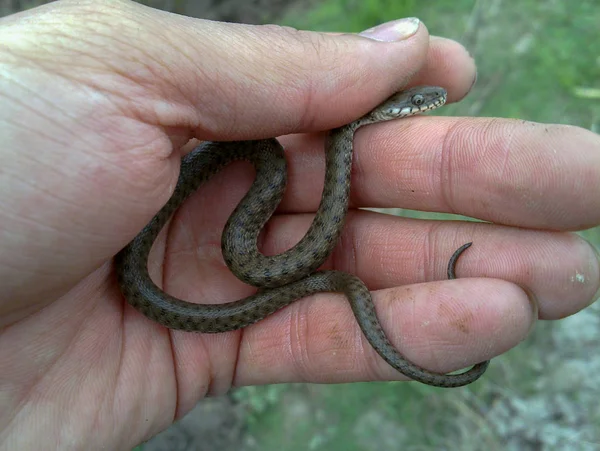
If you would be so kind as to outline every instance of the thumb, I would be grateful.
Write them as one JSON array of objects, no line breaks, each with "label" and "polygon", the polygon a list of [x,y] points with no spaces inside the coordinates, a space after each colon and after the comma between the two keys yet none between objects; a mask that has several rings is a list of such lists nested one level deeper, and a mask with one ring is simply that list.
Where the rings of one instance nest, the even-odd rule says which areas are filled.
[{"label": "thumb", "polygon": [[[224,23],[190,18],[152,9],[133,2],[114,1],[95,1],[59,2],[34,10],[38,17],[14,34],[5,33],[15,51],[21,50],[38,64],[70,81],[77,81],[105,94],[105,99],[84,98],[88,104],[103,107],[106,100],[118,105],[121,114],[150,124],[189,129],[199,139],[240,139],[273,137],[286,133],[327,129],[347,122],[366,112],[407,83],[426,61],[429,39],[426,28],[415,18],[401,19],[369,30],[360,34],[326,34],[270,25],[260,26]],[[98,114],[90,114],[93,122],[99,121]],[[86,111],[81,106],[76,110],[83,116]],[[94,20],[80,20],[91,16]]]},{"label": "thumb", "polygon": [[0,110],[0,123],[9,143],[2,148],[6,164],[0,178],[5,195],[2,221],[5,235],[17,238],[1,242],[0,265],[10,273],[0,274],[6,298],[16,302],[61,294],[121,248],[167,200],[177,178],[179,159],[177,149],[191,138],[228,140],[264,138],[292,132],[328,129],[357,118],[407,82],[426,61],[429,38],[417,19],[406,19],[366,32],[363,36],[314,33],[273,26],[251,26],[198,20],[153,10],[131,1],[60,1],[0,20],[0,63],[6,76],[0,82],[0,91],[6,100]]},{"label": "thumb", "polygon": [[[177,31],[187,34],[175,38],[177,42],[186,42],[177,49],[186,58],[178,58],[160,78],[155,86],[165,92],[173,87],[173,73],[177,82],[176,93],[171,92],[169,98],[179,100],[180,106],[194,111],[189,120],[196,137],[202,139],[258,139],[296,132],[323,130],[344,124],[365,113],[392,93],[405,85],[427,60],[428,33],[417,19],[402,19],[366,33],[367,38],[351,34],[336,35],[303,31],[275,26],[252,26],[185,19],[186,28],[177,27]],[[153,52],[157,58],[170,52],[157,42]],[[170,19],[179,23],[183,18],[174,16]],[[378,41],[378,37],[391,42]]]}]

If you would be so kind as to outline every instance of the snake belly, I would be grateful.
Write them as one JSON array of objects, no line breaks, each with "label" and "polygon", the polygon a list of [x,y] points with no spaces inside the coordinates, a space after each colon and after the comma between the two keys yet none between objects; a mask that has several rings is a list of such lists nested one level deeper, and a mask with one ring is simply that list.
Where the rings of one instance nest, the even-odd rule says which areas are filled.
[{"label": "snake belly", "polygon": [[[281,201],[287,181],[287,170],[283,148],[275,139],[229,142],[204,142],[182,159],[179,178],[171,198],[134,239],[116,255],[115,262],[118,284],[128,303],[149,318],[171,329],[208,333],[231,331],[251,325],[298,299],[320,292],[339,292],[346,296],[361,329],[370,344],[387,363],[406,376],[421,383],[441,387],[458,387],[474,382],[486,371],[489,361],[482,362],[459,374],[442,374],[431,372],[405,359],[389,341],[378,320],[370,292],[358,277],[339,271],[317,271],[334,249],[342,230],[348,209],[354,132],[361,126],[408,116],[439,107],[445,103],[446,91],[438,87],[417,87],[395,94],[365,116],[347,125],[330,131],[325,141],[326,169],[322,199],[314,220],[305,236],[290,250],[274,256],[265,256],[257,250],[258,235]],[[176,298],[164,292],[151,279],[147,267],[150,250],[158,234],[187,197],[230,163],[239,160],[249,161],[256,169],[255,180],[228,220],[222,235],[222,249],[224,260],[230,269],[240,280],[260,288],[255,294],[239,300],[222,304],[196,304]],[[456,262],[458,252],[451,261]]]}]

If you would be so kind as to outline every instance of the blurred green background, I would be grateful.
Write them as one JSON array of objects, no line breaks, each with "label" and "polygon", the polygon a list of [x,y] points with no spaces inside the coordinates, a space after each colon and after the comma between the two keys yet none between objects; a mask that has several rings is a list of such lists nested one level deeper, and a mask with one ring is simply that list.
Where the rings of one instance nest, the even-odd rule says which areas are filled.
[{"label": "blurred green background", "polygon": [[[159,437],[142,446],[145,450],[156,449],[369,450],[600,450],[600,399],[599,307],[595,306],[559,322],[539,322],[527,341],[493,361],[489,371],[478,384],[459,389],[447,390],[406,383],[375,383],[328,386],[299,384],[252,387],[237,390],[227,399],[239,432],[233,439],[210,444],[209,431],[202,436],[203,445],[189,440],[189,430],[200,428],[203,420],[188,424],[188,443],[183,447],[171,447],[180,424],[165,433],[172,443],[166,447]],[[478,82],[467,99],[442,109],[439,114],[520,118],[533,121],[576,125],[598,132],[600,124],[600,1],[548,0],[453,0],[349,0],[295,1],[270,0],[176,1],[141,2],[183,14],[221,20],[260,23],[272,22],[311,30],[357,32],[394,18],[416,16],[423,20],[432,34],[453,38],[464,44],[478,62]],[[0,0],[0,13],[5,14],[43,2]],[[441,219],[446,216],[396,209],[394,213],[413,217]],[[582,232],[583,236],[600,248],[599,228]],[[214,399],[198,406],[199,410],[209,404],[214,419]]]}]

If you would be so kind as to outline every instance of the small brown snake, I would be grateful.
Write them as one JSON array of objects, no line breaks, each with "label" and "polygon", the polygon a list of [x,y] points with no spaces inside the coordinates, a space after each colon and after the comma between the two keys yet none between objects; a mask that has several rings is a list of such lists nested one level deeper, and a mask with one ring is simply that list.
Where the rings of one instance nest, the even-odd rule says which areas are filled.
[{"label": "small brown snake", "polygon": [[[281,200],[287,181],[287,172],[283,149],[275,139],[234,142],[204,142],[182,159],[179,179],[171,198],[149,223],[115,258],[116,270],[121,291],[130,304],[149,318],[169,328],[206,333],[230,331],[251,325],[296,300],[320,292],[342,292],[347,297],[360,327],[368,341],[383,359],[400,372],[416,381],[439,387],[459,387],[475,381],[486,371],[489,361],[482,362],[459,374],[438,374],[420,367],[405,359],[388,340],[378,320],[370,292],[361,280],[353,275],[338,271],[317,271],[334,249],[342,231],[349,203],[350,179],[354,132],[361,126],[413,115],[442,106],[446,100],[446,91],[439,87],[416,87],[396,94],[358,120],[329,132],[325,143],[326,163],[325,183],[321,202],[313,222],[305,236],[292,249],[275,256],[264,256],[257,248],[257,236]],[[230,269],[240,280],[260,288],[257,293],[240,300],[223,304],[199,304],[187,302],[171,296],[156,286],[149,276],[147,265],[149,252],[159,232],[187,197],[232,161],[245,159],[255,166],[256,178],[249,191],[229,218],[222,235],[222,250],[224,259]],[[464,246],[451,257],[448,272],[449,278],[454,278],[454,265]]]}]

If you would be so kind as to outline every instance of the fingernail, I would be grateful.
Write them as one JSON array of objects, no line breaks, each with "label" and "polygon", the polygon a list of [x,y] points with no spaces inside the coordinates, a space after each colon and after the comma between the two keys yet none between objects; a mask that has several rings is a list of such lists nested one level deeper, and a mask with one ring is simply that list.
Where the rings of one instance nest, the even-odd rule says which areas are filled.
[{"label": "fingernail", "polygon": [[[594,264],[589,265],[596,268],[600,267],[600,254],[597,248],[588,240],[584,239],[588,244],[591,248],[596,258],[596,262],[593,262],[596,264]],[[594,303],[600,299],[600,288],[599,288],[592,298],[590,304],[590,305]]]},{"label": "fingernail", "polygon": [[409,38],[417,32],[420,24],[420,19],[413,17],[388,22],[366,30],[358,34],[361,36],[378,41],[387,42],[393,42]]},{"label": "fingernail", "polygon": [[536,297],[532,291],[522,285],[521,288],[526,294],[528,298],[532,312],[532,321],[529,328],[527,335],[531,333],[534,328],[539,316],[539,305]]},{"label": "fingernail", "polygon": [[470,88],[469,86],[469,93],[475,85],[477,81],[478,77],[478,73],[476,69]]}]

